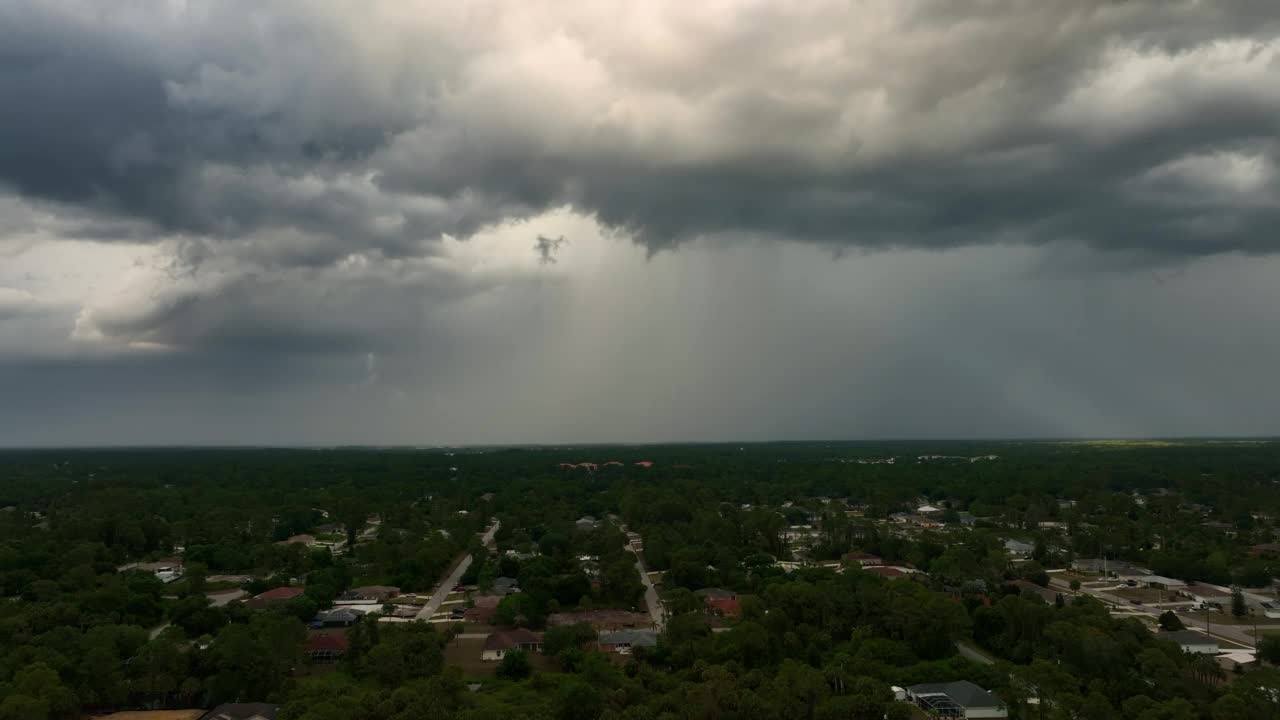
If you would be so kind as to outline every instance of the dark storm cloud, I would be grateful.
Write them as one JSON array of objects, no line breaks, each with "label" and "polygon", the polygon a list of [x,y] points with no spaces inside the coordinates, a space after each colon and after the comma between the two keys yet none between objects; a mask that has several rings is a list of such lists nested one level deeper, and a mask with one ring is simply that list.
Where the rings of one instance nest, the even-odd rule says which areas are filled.
[{"label": "dark storm cloud", "polygon": [[431,254],[441,233],[465,237],[487,225],[568,204],[657,248],[704,235],[751,235],[870,247],[944,247],[987,242],[1040,243],[1068,239],[1104,248],[1146,248],[1167,254],[1277,250],[1280,83],[1280,24],[1272,2],[1028,2],[817,3],[803,8],[748,2],[729,10],[660,3],[641,9],[612,4],[398,3],[140,3],[123,9],[86,2],[17,0],[0,8],[0,178],[24,195],[152,223],[154,231],[240,240],[242,252],[266,253],[243,239],[270,229],[306,233],[310,248],[277,261],[321,266],[362,250],[398,257]]}]

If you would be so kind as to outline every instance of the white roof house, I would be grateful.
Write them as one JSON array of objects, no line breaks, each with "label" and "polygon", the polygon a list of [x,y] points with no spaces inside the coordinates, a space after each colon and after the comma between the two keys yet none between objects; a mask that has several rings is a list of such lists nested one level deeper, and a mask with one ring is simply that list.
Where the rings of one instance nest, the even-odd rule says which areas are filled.
[{"label": "white roof house", "polygon": [[1158,638],[1175,642],[1187,653],[1217,655],[1220,651],[1218,641],[1210,636],[1195,630],[1182,630],[1180,631],[1163,631],[1156,634]]},{"label": "white roof house", "polygon": [[1156,575],[1146,575],[1141,578],[1141,582],[1150,587],[1158,587],[1166,589],[1178,589],[1186,587],[1187,583],[1177,579]]},{"label": "white roof house", "polygon": [[1031,555],[1035,549],[1033,544],[1013,539],[1007,539],[1004,543],[1005,550],[1011,555],[1021,557],[1026,557]]}]

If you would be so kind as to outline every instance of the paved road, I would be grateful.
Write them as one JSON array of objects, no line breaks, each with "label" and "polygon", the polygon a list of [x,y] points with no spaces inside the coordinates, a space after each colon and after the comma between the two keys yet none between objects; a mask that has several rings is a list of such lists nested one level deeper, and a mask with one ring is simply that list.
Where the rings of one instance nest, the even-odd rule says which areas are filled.
[{"label": "paved road", "polygon": [[[227,605],[231,601],[243,598],[247,595],[246,591],[242,589],[233,590],[207,594],[206,596],[211,602],[211,607],[219,607]],[[166,622],[161,625],[152,629],[149,633],[149,639],[155,639],[171,624]]]},{"label": "paved road", "polygon": [[993,665],[995,661],[977,649],[962,641],[957,641],[956,646],[961,656],[969,660],[985,665]]},{"label": "paved road", "polygon": [[[634,554],[636,558],[636,568],[645,587],[645,602],[650,614],[656,630],[662,632],[665,626],[665,612],[660,598],[647,572],[640,555],[634,551],[630,543],[623,547]],[[627,532],[624,527],[622,532]]]},{"label": "paved road", "polygon": [[496,534],[500,526],[500,522],[494,519],[492,526],[481,535],[482,543],[487,547],[492,547],[493,545]]},{"label": "paved road", "polygon": [[[1127,609],[1131,613],[1144,615],[1156,619],[1168,608],[1145,605],[1133,605],[1129,600],[1110,593],[1105,589],[1082,586],[1079,593],[1071,592],[1068,583],[1051,577],[1050,586],[1066,595],[1083,593],[1096,598],[1107,604]],[[1241,626],[1224,625],[1208,622],[1208,631],[1211,636],[1250,648],[1254,647],[1254,638],[1243,631]],[[1177,613],[1180,620],[1189,628],[1206,631],[1206,623],[1181,613]]]},{"label": "paved road", "polygon": [[[427,603],[415,617],[416,620],[429,621],[458,583],[474,560],[469,553],[454,569],[437,588]],[[492,526],[481,535],[482,542],[486,547],[491,546],[500,524],[496,519]]]}]

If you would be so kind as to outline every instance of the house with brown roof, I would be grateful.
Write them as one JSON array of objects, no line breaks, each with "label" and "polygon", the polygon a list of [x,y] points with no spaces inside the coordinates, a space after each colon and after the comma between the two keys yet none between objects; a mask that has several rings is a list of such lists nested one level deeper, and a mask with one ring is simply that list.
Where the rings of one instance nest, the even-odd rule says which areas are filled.
[{"label": "house with brown roof", "polygon": [[842,555],[842,561],[844,565],[857,565],[863,567],[868,567],[882,565],[883,561],[880,557],[864,552],[849,552]]},{"label": "house with brown roof", "polygon": [[304,594],[304,589],[296,587],[278,587],[256,595],[245,603],[247,607],[258,609],[263,609],[274,604],[286,602]]},{"label": "house with brown roof", "polygon": [[543,645],[543,634],[525,629],[514,629],[492,633],[488,636],[483,647],[481,657],[482,661],[497,661],[502,660],[506,653],[515,650],[519,650],[527,652],[541,652]]},{"label": "house with brown roof", "polygon": [[586,623],[598,631],[605,630],[617,630],[627,628],[653,628],[653,619],[649,615],[614,609],[598,609],[581,611],[554,613],[548,616],[546,622],[548,627],[553,627]]},{"label": "house with brown roof", "polygon": [[738,597],[736,592],[722,588],[706,587],[695,591],[695,595],[704,598],[704,600],[733,600]]},{"label": "house with brown roof", "polygon": [[503,599],[495,594],[473,597],[473,606],[464,610],[463,619],[467,622],[479,624],[491,624],[499,603]]},{"label": "house with brown roof", "polygon": [[328,664],[336,662],[349,650],[349,642],[344,632],[325,630],[309,633],[304,645],[304,651],[314,664]]}]

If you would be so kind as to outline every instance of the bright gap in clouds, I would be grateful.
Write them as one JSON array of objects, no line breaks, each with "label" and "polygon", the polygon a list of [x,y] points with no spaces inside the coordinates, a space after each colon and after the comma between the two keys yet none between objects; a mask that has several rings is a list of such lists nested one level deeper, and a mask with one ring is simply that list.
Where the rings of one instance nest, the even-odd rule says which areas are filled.
[{"label": "bright gap in clouds", "polygon": [[[439,254],[420,260],[365,258],[299,277],[295,268],[273,275],[272,315],[245,336],[257,342],[238,349],[208,343],[222,331],[215,323],[206,334],[179,331],[208,318],[189,308],[158,324],[152,316],[174,296],[166,287],[191,287],[189,273],[169,273],[175,256],[131,246],[102,246],[93,263],[72,244],[18,254],[3,276],[61,301],[62,335],[49,347],[69,360],[53,370],[15,362],[13,336],[5,343],[10,411],[24,413],[8,442],[35,442],[54,426],[69,442],[394,443],[564,442],[988,435],[1013,436],[1192,434],[1210,425],[1228,435],[1265,433],[1273,413],[1262,392],[1280,355],[1280,338],[1255,331],[1280,302],[1280,260],[1224,256],[1187,265],[1098,266],[1110,257],[1080,247],[982,247],[939,252],[844,253],[805,244],[706,239],[654,254],[565,209],[442,244]],[[90,317],[126,331],[135,315],[153,318],[138,327],[173,327],[173,343],[129,335],[102,337],[79,332]],[[343,317],[326,326],[314,319],[314,303],[327,301],[306,288],[317,276],[342,299]],[[332,331],[353,343],[272,346],[270,332],[306,337]],[[568,238],[551,263],[539,262],[537,236]],[[197,300],[240,313],[239,301],[200,281],[208,294]],[[73,357],[111,351],[115,360],[103,366]],[[90,400],[93,414],[66,412]],[[99,422],[104,413],[120,421],[108,428]],[[435,288],[446,278],[453,289],[441,295]],[[59,266],[59,252],[77,259]]]}]

